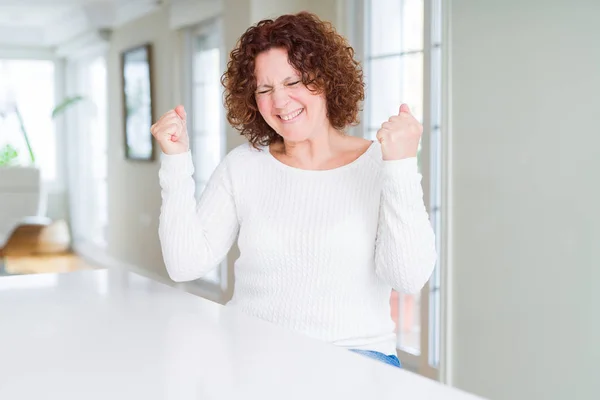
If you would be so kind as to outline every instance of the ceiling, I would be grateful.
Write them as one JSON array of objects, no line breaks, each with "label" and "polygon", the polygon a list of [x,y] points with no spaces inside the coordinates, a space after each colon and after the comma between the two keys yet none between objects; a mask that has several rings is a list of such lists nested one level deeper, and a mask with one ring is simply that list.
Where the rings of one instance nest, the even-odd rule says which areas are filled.
[{"label": "ceiling", "polygon": [[159,7],[166,0],[0,0],[0,46],[37,47],[54,47],[65,43],[81,34],[92,30],[109,29],[127,22]]}]

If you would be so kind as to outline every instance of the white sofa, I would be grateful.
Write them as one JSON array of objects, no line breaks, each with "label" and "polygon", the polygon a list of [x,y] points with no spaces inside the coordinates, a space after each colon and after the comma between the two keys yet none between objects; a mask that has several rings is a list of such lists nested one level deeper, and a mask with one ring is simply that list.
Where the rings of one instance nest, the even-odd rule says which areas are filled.
[{"label": "white sofa", "polygon": [[19,167],[0,167],[0,249],[4,248],[11,235],[16,228],[23,224],[40,224],[45,225],[51,221],[41,214],[43,203],[43,193],[39,168],[32,167]]}]

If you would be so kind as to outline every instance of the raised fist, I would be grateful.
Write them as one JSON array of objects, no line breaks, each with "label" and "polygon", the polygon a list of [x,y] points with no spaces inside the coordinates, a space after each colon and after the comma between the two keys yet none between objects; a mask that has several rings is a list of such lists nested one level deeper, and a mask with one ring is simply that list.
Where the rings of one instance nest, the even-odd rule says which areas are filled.
[{"label": "raised fist", "polygon": [[411,113],[408,105],[402,104],[397,115],[393,116],[387,121],[383,123],[377,134],[377,138],[381,144],[383,160],[396,160],[413,157],[417,156],[419,142],[423,131],[423,127]]},{"label": "raised fist", "polygon": [[159,144],[163,153],[171,155],[183,153],[189,151],[189,140],[186,123],[186,113],[183,106],[179,105],[174,109],[169,111],[162,115],[158,121],[151,126],[151,132]]}]

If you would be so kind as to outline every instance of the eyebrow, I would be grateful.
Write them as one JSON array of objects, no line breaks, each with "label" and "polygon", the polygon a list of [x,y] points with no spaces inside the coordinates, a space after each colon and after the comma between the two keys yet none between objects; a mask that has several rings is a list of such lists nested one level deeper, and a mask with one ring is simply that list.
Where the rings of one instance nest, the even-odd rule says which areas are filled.
[{"label": "eyebrow", "polygon": [[[285,78],[282,82],[283,83],[288,82],[292,80],[301,79],[301,76],[296,75],[294,76],[289,76]],[[257,85],[257,89],[266,88],[271,88],[274,86],[267,84],[259,84],[261,85]]]}]

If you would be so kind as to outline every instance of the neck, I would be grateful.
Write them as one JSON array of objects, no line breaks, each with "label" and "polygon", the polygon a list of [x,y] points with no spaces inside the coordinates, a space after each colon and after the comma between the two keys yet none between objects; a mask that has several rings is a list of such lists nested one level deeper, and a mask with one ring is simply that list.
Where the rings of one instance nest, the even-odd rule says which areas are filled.
[{"label": "neck", "polygon": [[341,148],[341,143],[344,139],[344,135],[330,126],[321,133],[301,142],[295,142],[285,141],[274,151],[289,160],[293,160],[296,165],[303,167],[318,167],[325,164],[338,154]]}]

